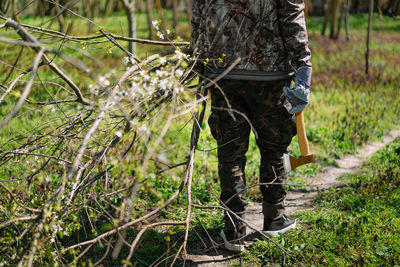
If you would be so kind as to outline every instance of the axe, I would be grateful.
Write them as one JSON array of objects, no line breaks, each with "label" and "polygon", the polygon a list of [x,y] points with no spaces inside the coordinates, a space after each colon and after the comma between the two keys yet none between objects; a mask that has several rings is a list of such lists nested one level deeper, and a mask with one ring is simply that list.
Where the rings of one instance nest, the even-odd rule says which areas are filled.
[{"label": "axe", "polygon": [[299,145],[301,156],[298,158],[292,156],[288,154],[289,153],[283,155],[283,160],[285,172],[288,173],[299,166],[314,162],[314,158],[313,154],[310,154],[309,146],[308,141],[306,135],[304,121],[303,111],[296,113],[296,125]]}]

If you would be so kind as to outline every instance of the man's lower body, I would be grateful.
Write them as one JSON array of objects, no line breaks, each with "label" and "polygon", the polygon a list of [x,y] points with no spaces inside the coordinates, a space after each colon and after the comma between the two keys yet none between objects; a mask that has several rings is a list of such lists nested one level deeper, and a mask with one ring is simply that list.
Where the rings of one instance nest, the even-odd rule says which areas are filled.
[{"label": "man's lower body", "polygon": [[[233,80],[222,80],[211,90],[212,110],[209,120],[211,131],[218,144],[219,176],[221,188],[221,201],[230,211],[224,214],[225,226],[222,235],[225,241],[237,240],[244,236],[246,227],[244,223],[247,202],[242,198],[245,192],[246,183],[245,172],[246,159],[245,155],[248,149],[250,130],[254,132],[261,156],[260,169],[260,188],[263,199],[264,230],[271,233],[279,232],[279,228],[285,227],[286,230],[295,225],[284,216],[284,206],[283,202],[286,195],[284,184],[286,178],[284,170],[282,155],[288,151],[288,147],[296,131],[295,116],[289,113],[283,105],[285,98],[281,87],[291,84],[289,80],[272,81],[268,82]],[[230,249],[240,251],[243,246]]]}]

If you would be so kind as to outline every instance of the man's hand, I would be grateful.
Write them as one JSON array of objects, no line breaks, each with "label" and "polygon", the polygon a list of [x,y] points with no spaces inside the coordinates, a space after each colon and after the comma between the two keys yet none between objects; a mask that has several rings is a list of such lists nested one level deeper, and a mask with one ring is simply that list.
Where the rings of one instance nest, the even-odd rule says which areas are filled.
[{"label": "man's hand", "polygon": [[297,113],[301,111],[305,108],[309,101],[310,89],[311,78],[312,72],[312,68],[307,66],[303,66],[298,68],[295,74],[295,85],[293,89],[287,87],[283,87],[283,91],[288,101],[285,101],[284,105],[286,109],[287,109],[289,113],[293,114]]}]

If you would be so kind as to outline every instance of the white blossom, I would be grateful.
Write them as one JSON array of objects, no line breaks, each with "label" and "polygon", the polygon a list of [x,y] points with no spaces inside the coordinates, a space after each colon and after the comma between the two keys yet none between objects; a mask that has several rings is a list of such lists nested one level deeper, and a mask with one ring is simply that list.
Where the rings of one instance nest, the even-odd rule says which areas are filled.
[{"label": "white blossom", "polygon": [[119,138],[123,137],[122,136],[122,132],[121,131],[117,131],[116,133],[115,131],[115,136],[117,136]]},{"label": "white blossom", "polygon": [[99,92],[97,87],[96,87],[91,84],[90,83],[88,87],[90,91],[90,92],[96,96],[97,96]]},{"label": "white blossom", "polygon": [[152,78],[144,71],[141,71],[140,74],[140,76],[145,80],[143,81],[148,81]]},{"label": "white blossom", "polygon": [[184,55],[181,51],[177,50],[175,50],[175,54],[180,58],[184,57]]},{"label": "white blossom", "polygon": [[167,79],[164,79],[159,82],[159,86],[162,90],[166,90],[168,87],[169,82],[168,81]]},{"label": "white blossom", "polygon": [[122,60],[125,65],[128,65],[130,61],[129,57],[124,57]]},{"label": "white blossom", "polygon": [[[159,77],[164,77],[168,75],[169,74],[165,71],[161,70],[156,70],[156,76]],[[152,82],[154,83],[153,80]]]},{"label": "white blossom", "polygon": [[141,135],[145,135],[146,136],[150,135],[150,131],[149,128],[144,125],[143,125],[139,127],[138,131]]},{"label": "white blossom", "polygon": [[[124,64],[125,65],[133,64],[136,63],[135,59],[131,57],[126,56],[126,57],[123,58],[122,61]],[[114,71],[113,69],[112,71]]]},{"label": "white blossom", "polygon": [[100,76],[99,78],[99,82],[104,86],[108,86],[110,85],[110,81],[108,80],[107,79],[105,76]]},{"label": "white blossom", "polygon": [[168,156],[166,152],[161,152],[158,156],[158,160],[164,163],[168,163]]},{"label": "white blossom", "polygon": [[168,28],[166,31],[166,32],[168,36],[171,32]]},{"label": "white blossom", "polygon": [[153,20],[155,21],[152,21],[152,24],[155,29],[159,30],[159,22],[157,20]]},{"label": "white blossom", "polygon": [[159,31],[158,30],[157,35],[158,37],[163,40],[164,39],[164,35]]},{"label": "white blossom", "polygon": [[167,61],[166,57],[161,57],[160,60],[160,64],[165,64]]},{"label": "white blossom", "polygon": [[177,69],[179,70],[176,70],[175,74],[179,77],[181,77],[183,75],[183,71],[181,69]]},{"label": "white blossom", "polygon": [[178,93],[182,93],[184,91],[184,87],[182,86],[177,86],[176,88],[175,86],[175,91]]}]

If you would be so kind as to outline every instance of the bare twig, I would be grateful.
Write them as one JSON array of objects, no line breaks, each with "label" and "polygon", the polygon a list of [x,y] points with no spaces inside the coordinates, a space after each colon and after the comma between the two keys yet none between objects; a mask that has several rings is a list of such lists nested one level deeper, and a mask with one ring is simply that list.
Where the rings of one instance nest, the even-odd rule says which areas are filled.
[{"label": "bare twig", "polygon": [[128,262],[129,262],[133,254],[133,253],[139,242],[144,233],[150,228],[162,225],[185,225],[185,222],[157,222],[159,223],[155,223],[148,225],[140,230],[133,242],[132,242],[129,253],[126,260],[125,264],[123,265],[124,267],[128,266]]},{"label": "bare twig", "polygon": [[0,122],[0,129],[4,127],[11,119],[11,118],[15,116],[21,108],[24,103],[26,99],[29,95],[33,84],[34,79],[36,75],[40,60],[44,54],[44,50],[39,50],[39,51],[34,61],[32,69],[32,73],[30,79],[25,88],[18,102],[11,112],[9,112],[5,118]]}]

